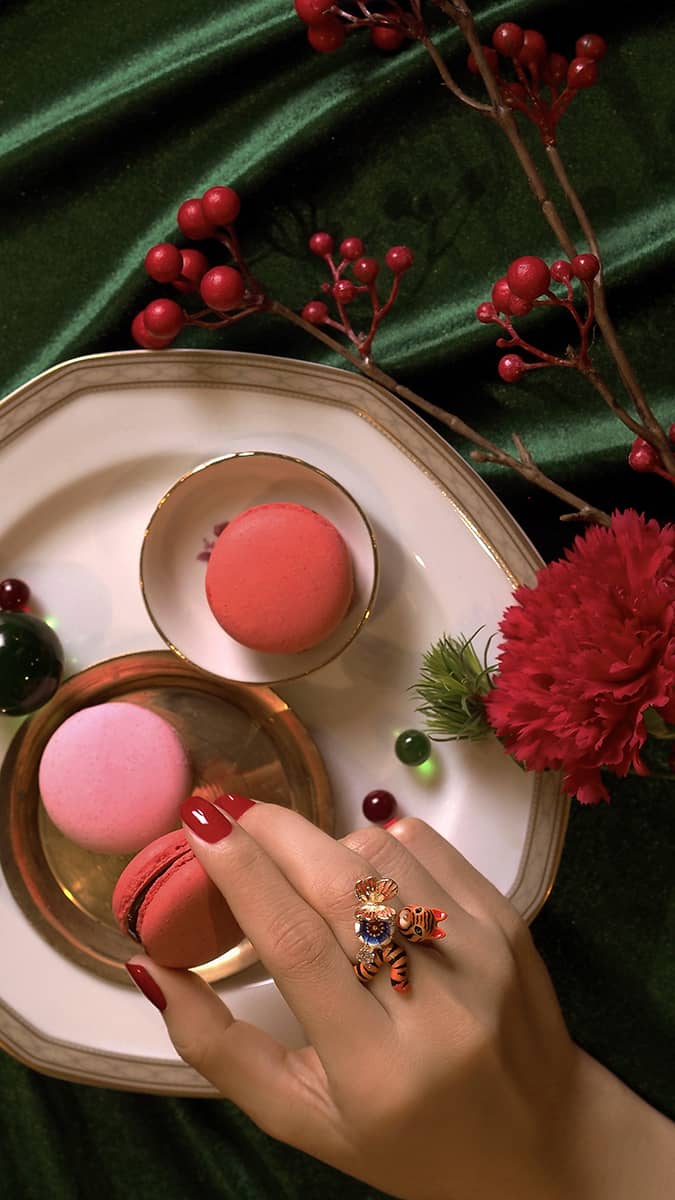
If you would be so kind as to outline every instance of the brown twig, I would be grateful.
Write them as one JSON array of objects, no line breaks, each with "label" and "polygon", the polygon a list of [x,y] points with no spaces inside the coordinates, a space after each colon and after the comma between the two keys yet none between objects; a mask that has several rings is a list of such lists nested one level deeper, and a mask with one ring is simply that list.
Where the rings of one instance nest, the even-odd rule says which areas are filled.
[{"label": "brown twig", "polygon": [[313,336],[347,361],[360,372],[400,399],[431,416],[452,431],[480,448],[470,454],[474,461],[496,463],[512,470],[533,484],[555,496],[575,510],[574,514],[566,515],[562,520],[573,516],[605,525],[611,524],[607,513],[589,504],[545,475],[517,435],[512,436],[518,452],[517,458],[498,447],[456,415],[434,404],[398,382],[371,361],[366,361],[317,327],[304,320],[300,315],[273,299],[267,306],[268,311],[284,318]]},{"label": "brown twig", "polygon": [[619,340],[607,309],[601,257],[598,241],[593,227],[581,200],[570,180],[556,146],[550,144],[546,149],[550,163],[591,250],[596,256],[601,265],[601,269],[594,281],[595,320],[615,361],[624,386],[644,424],[645,431],[640,434],[658,450],[664,466],[671,474],[675,476],[675,458],[665,433],[647,401],[643,391]]},{"label": "brown twig", "polygon": [[[483,108],[486,114],[497,122],[512,146],[545,218],[565,254],[571,259],[578,253],[574,242],[519,131],[514,115],[504,103],[495,76],[484,55],[471,10],[462,0],[435,0],[436,4],[459,28],[472,53],[491,103]],[[638,428],[640,435],[657,450],[667,471],[675,477],[675,457],[665,432],[650,407],[621,345],[607,309],[603,280],[601,272],[596,278],[594,288],[596,300],[595,317],[609,351],[614,359],[623,384],[643,422]],[[546,145],[550,163],[591,250],[602,264],[602,259],[595,233],[581,201],[570,181],[555,145]],[[450,90],[465,103],[461,89],[456,86]],[[449,74],[443,62],[446,72],[441,76],[447,88]],[[438,69],[437,54],[431,58]]]}]

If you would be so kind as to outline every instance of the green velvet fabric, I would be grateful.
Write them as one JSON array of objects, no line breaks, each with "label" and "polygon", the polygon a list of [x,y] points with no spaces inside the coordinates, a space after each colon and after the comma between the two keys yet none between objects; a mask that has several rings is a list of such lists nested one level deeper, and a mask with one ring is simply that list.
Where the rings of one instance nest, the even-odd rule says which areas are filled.
[{"label": "green velvet fabric", "polygon": [[[417,253],[399,302],[376,342],[376,358],[403,381],[503,443],[517,430],[542,466],[566,486],[606,508],[635,506],[663,520],[673,518],[673,491],[664,481],[631,473],[625,461],[631,437],[573,371],[536,372],[514,386],[498,381],[494,331],[477,323],[472,312],[514,256],[530,252],[551,260],[559,252],[500,131],[447,96],[421,48],[381,57],[356,36],[335,56],[311,53],[289,0],[110,0],[100,3],[5,0],[0,9],[3,80],[0,114],[1,241],[0,390],[3,394],[64,358],[130,347],[129,320],[158,290],[145,277],[141,259],[151,243],[174,236],[177,204],[218,181],[235,186],[244,198],[239,229],[256,271],[274,294],[296,309],[317,294],[321,265],[306,252],[307,236],[317,228],[364,236],[373,254],[404,241]],[[569,54],[581,32],[602,32],[609,44],[600,86],[579,96],[560,127],[560,151],[597,227],[605,257],[610,309],[651,401],[665,422],[675,419],[671,379],[675,206],[672,145],[675,96],[669,65],[675,48],[675,13],[659,3],[476,1],[475,10],[485,37],[505,18],[541,29],[553,47]],[[611,806],[573,810],[557,882],[533,928],[574,1037],[662,1111],[675,1112],[672,1071],[675,1006],[672,784],[631,780],[614,787]],[[46,1078],[1,1055],[1,1191],[11,1200],[77,1200],[104,1192],[109,1198],[370,1197],[374,1192],[265,1137],[227,1103],[114,1093]],[[559,503],[495,467],[484,474],[547,559],[570,543],[576,527],[559,523]],[[336,363],[318,343],[276,319],[242,322],[224,334],[189,332],[180,344],[241,349]],[[472,88],[460,36],[444,32],[442,44],[462,84]],[[565,328],[538,318],[531,337],[564,347]]]}]

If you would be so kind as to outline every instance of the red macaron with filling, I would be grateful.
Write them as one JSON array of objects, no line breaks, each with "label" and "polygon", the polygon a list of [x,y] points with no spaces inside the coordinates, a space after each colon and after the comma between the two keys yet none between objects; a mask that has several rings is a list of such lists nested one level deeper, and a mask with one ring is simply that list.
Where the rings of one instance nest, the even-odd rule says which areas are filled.
[{"label": "red macaron with filling", "polygon": [[112,898],[113,914],[122,931],[130,935],[158,965],[175,968],[188,968],[201,965],[218,957],[239,943],[244,936],[224,898],[195,857],[183,831],[177,830],[159,837],[144,848],[129,862],[118,879]]}]

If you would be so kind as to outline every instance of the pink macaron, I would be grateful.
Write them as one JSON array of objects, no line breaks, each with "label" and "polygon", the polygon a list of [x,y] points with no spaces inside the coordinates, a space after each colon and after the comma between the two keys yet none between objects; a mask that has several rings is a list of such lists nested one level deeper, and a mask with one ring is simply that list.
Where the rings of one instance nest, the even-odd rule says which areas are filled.
[{"label": "pink macaron", "polygon": [[58,829],[75,843],[96,853],[130,854],[180,824],[179,807],[190,789],[192,772],[182,741],[173,726],[153,711],[129,702],[109,702],[82,709],[65,720],[50,738],[39,764],[39,789],[47,813]]},{"label": "pink macaron", "polygon": [[134,857],[119,877],[112,898],[112,910],[119,927],[134,939],[157,964],[174,968],[189,968],[209,962],[239,943],[243,935],[223,897],[196,859],[182,829],[159,837]]},{"label": "pink macaron", "polygon": [[244,646],[263,652],[291,654],[311,648],[329,637],[346,615],[352,599],[353,575],[350,553],[339,531],[326,517],[304,506],[288,502],[263,504],[245,510],[230,521],[218,538],[211,553],[206,573],[206,597],[216,620],[229,635]]}]

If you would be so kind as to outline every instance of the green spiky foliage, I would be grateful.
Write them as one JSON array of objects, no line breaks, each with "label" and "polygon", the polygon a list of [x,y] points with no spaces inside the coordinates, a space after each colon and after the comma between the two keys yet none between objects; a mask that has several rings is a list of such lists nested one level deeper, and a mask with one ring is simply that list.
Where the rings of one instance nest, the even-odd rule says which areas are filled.
[{"label": "green spiky foliage", "polygon": [[425,717],[425,730],[430,738],[438,741],[455,740],[479,740],[493,732],[486,716],[484,701],[493,686],[491,676],[497,666],[488,666],[487,659],[491,638],[487,644],[481,661],[473,645],[480,629],[470,637],[452,637],[445,634],[424,653],[419,680],[412,687],[421,702],[416,709]]}]

